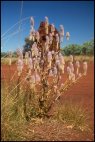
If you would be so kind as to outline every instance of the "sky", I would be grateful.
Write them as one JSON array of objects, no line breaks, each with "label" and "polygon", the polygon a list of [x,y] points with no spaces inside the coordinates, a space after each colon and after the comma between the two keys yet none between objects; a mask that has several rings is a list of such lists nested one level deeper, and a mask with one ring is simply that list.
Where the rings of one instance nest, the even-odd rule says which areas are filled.
[{"label": "sky", "polygon": [[[59,30],[59,25],[61,25],[61,23],[64,27],[65,35],[66,37],[66,32],[69,32],[70,34],[70,39],[71,40],[67,41],[65,36],[64,38],[63,45],[63,49],[66,45],[71,44],[81,44],[94,38],[94,2],[92,1],[2,1],[1,4],[1,50],[2,52],[6,52],[10,50],[13,51],[14,51],[18,48],[23,48],[23,46],[25,43],[25,41],[24,41],[27,36],[29,36],[30,30],[30,17],[33,16],[35,21],[35,29],[36,31],[39,27],[41,21],[44,21],[44,17],[47,16],[49,19],[49,23],[53,23],[58,30]],[[27,18],[21,22],[21,26],[20,23],[16,23],[20,20],[20,16],[21,14],[21,19]],[[21,13],[21,6],[22,8],[22,16]],[[19,27],[20,25],[20,29],[19,31]],[[10,29],[11,27],[11,31]]]}]

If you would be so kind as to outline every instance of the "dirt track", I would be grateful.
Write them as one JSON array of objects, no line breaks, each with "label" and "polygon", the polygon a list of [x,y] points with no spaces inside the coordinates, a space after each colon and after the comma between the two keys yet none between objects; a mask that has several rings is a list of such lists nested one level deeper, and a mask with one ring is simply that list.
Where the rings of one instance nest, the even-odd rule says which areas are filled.
[{"label": "dirt track", "polygon": [[[81,105],[84,109],[86,109],[87,113],[88,113],[89,119],[88,119],[88,122],[85,122],[90,124],[90,128],[92,129],[92,132],[91,133],[80,133],[80,132],[72,132],[71,140],[76,140],[77,141],[77,140],[86,140],[87,141],[87,140],[92,140],[95,139],[93,138],[94,137],[93,131],[94,131],[93,129],[94,129],[94,64],[91,62],[88,64],[88,74],[87,74],[88,75],[80,79],[78,83],[71,87],[65,94],[63,94],[63,96],[61,96],[59,101],[63,104],[67,101],[67,102],[72,102],[73,104],[78,104]],[[51,133],[52,136],[50,136],[52,141],[52,138],[54,135],[56,135],[56,131],[53,131],[53,127],[56,128],[57,127],[57,125],[54,126],[49,128],[48,128],[50,126],[46,127],[46,130],[44,126],[41,126],[40,129],[42,129],[42,131],[46,131],[46,133],[44,134],[43,137],[44,135],[47,135],[48,132],[51,131],[52,133]],[[3,74],[5,76],[6,79],[8,75],[7,73],[8,73],[8,67],[4,65],[2,67]],[[64,128],[61,128],[61,125],[59,126],[58,127],[60,127],[61,129],[60,130],[61,130],[61,134],[59,140],[65,140],[65,138],[64,139],[65,135],[63,134],[64,133]],[[17,68],[15,66],[11,68],[11,71],[14,72],[15,69]],[[66,140],[70,140],[68,134],[69,134],[69,132],[66,134],[67,135],[66,137],[68,138]],[[64,82],[64,80],[66,79],[66,77],[64,77],[65,75],[63,75],[63,78],[65,78],[65,79],[63,79],[63,82]],[[39,126],[38,129],[36,128],[37,130],[36,131],[39,130]],[[63,129],[63,133],[62,133],[62,130],[61,129]],[[48,129],[51,129],[51,130],[48,130]],[[61,135],[63,135],[62,137]],[[6,73],[5,72],[6,72]],[[13,74],[13,73],[12,73]],[[43,128],[44,127],[44,128]],[[35,128],[34,129],[35,129]],[[58,132],[59,133],[59,132]],[[75,136],[74,136],[75,135]]]}]

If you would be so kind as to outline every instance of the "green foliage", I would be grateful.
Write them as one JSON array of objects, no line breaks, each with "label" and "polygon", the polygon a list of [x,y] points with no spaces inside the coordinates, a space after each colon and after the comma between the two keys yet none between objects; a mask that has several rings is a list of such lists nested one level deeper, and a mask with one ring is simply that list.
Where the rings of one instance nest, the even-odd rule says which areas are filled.
[{"label": "green foliage", "polygon": [[5,52],[1,52],[1,57],[3,57],[7,56],[7,53]]},{"label": "green foliage", "polygon": [[72,54],[73,55],[94,55],[94,40],[91,40],[91,41],[83,43],[83,45],[72,44],[67,46],[62,49],[61,50],[62,53],[68,56],[68,55]]},{"label": "green foliage", "polygon": [[33,45],[34,41],[30,40],[29,40],[28,36],[26,39],[25,37],[25,45],[23,47],[23,53],[25,56],[25,52],[31,51],[31,46]]},{"label": "green foliage", "polygon": [[[94,55],[94,40],[89,41],[82,44],[84,45],[73,44],[69,44],[71,45],[65,46],[65,47],[61,49],[61,51],[63,55],[67,55],[67,56],[71,54],[74,55],[87,55],[91,56],[89,55]],[[24,52],[31,51],[31,47],[34,42],[35,41],[29,40],[28,36],[26,39],[25,37],[25,45],[23,47],[23,51],[24,55],[26,53]],[[1,52],[1,57],[5,57],[4,56],[8,57],[6,52]],[[17,57],[15,50],[13,53],[13,57]]]}]

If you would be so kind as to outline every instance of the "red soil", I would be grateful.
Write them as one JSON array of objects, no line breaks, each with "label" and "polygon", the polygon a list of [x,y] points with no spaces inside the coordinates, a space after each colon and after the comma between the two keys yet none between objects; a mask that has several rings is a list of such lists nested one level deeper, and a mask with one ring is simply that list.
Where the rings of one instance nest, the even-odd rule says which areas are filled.
[{"label": "red soil", "polygon": [[[79,80],[79,82],[74,85],[65,93],[61,96],[59,101],[63,104],[66,102],[72,102],[73,104],[77,104],[82,106],[84,110],[85,108],[87,112],[89,117],[88,122],[85,123],[89,123],[90,126],[92,130],[92,132],[88,134],[87,135],[82,133],[80,135],[79,132],[72,133],[73,135],[72,137],[71,135],[71,140],[91,140],[95,139],[93,137],[94,133],[93,135],[94,123],[94,66],[93,62],[90,62],[88,65],[88,71],[87,76],[85,76]],[[9,76],[9,72],[8,67],[7,65],[2,65],[2,80],[5,79],[7,80]],[[11,75],[10,73],[11,77],[14,73],[16,69],[16,66],[14,65],[12,65],[11,70]],[[64,74],[62,78],[62,79],[63,84],[66,78],[66,74]],[[58,140],[66,140],[63,137]],[[14,79],[18,78],[16,77],[16,75]],[[54,131],[55,135],[57,134]],[[69,138],[66,139],[69,140]],[[53,131],[52,129],[51,131]],[[52,141],[52,138],[51,139]]]}]

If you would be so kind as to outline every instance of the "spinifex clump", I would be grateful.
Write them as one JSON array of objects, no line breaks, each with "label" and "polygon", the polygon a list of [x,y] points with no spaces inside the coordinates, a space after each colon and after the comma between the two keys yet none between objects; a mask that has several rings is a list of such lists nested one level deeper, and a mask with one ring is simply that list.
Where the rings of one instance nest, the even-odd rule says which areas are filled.
[{"label": "spinifex clump", "polygon": [[[78,79],[87,73],[87,62],[83,62],[83,73],[84,74],[80,73],[80,63],[78,60],[74,65],[74,60],[72,55],[69,56],[69,61],[67,66],[65,65],[65,61],[63,55],[62,55],[60,50],[60,46],[63,41],[64,35],[64,29],[63,25],[60,25],[60,29],[59,31],[56,29],[54,24],[49,24],[49,22],[48,17],[45,17],[45,22],[41,22],[40,27],[38,31],[35,31],[34,26],[34,20],[32,16],[31,19],[31,29],[30,34],[28,40],[33,42],[31,42],[31,47],[29,51],[24,53],[26,55],[25,56],[23,60],[23,53],[19,52],[17,52],[18,56],[17,68],[18,74],[18,84],[21,84],[20,83],[20,77],[22,73],[22,70],[27,69],[27,74],[25,78],[26,83],[27,81],[28,87],[25,94],[25,98],[29,98],[24,102],[25,109],[25,113],[27,113],[27,116],[31,116],[31,111],[28,114],[28,111],[27,107],[31,109],[30,110],[33,110],[33,107],[36,108],[38,107],[38,111],[37,116],[44,117],[42,116],[47,116],[47,114],[51,107],[54,102],[72,85],[77,82]],[[64,82],[63,83],[60,81],[65,71],[65,67],[67,68],[66,70],[68,75],[68,79]],[[71,33],[67,32],[66,35],[67,40],[69,40],[70,34]],[[18,90],[17,94],[19,94],[19,88],[20,86],[18,85]],[[35,101],[36,99],[36,103],[34,103]]]}]

